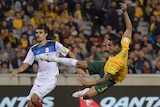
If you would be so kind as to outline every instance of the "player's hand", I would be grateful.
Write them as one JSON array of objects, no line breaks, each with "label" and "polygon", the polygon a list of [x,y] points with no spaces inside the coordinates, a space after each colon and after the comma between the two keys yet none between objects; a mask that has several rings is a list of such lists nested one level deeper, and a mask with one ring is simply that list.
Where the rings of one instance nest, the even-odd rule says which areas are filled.
[{"label": "player's hand", "polygon": [[79,68],[76,68],[77,73],[80,74],[80,77],[85,77],[86,74],[85,71]]},{"label": "player's hand", "polygon": [[121,10],[124,12],[127,10],[127,7],[126,3],[120,3]]},{"label": "player's hand", "polygon": [[86,80],[85,81],[84,77],[79,77],[81,78],[77,78],[77,81],[81,84],[85,86],[90,86]]},{"label": "player's hand", "polygon": [[13,71],[11,75],[10,76],[10,81],[16,74],[17,76],[17,71]]}]

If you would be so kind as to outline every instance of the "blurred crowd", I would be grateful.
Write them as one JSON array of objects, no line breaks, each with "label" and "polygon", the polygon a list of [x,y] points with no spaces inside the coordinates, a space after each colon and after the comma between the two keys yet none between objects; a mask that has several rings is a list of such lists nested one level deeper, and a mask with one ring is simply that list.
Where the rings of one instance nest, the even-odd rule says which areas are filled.
[{"label": "blurred crowd", "polygon": [[[122,36],[125,29],[124,19],[122,13],[118,4],[120,0],[1,0],[0,3],[0,69],[0,73],[10,73],[21,65],[27,53],[29,48],[33,45],[37,43],[35,35],[35,29],[38,25],[43,24],[47,25],[50,31],[48,38],[62,43],[66,47],[70,49],[76,56],[77,60],[100,60],[104,61],[108,59],[109,53],[107,50],[107,42],[109,35],[111,36],[113,32],[118,36]],[[123,0],[127,3],[129,16],[133,25],[133,36],[130,48],[128,64],[130,74],[155,73],[160,73],[160,0]],[[38,70],[38,66],[35,61],[34,64],[28,69],[23,73],[36,73]],[[74,73],[75,71],[60,64],[60,72],[67,71],[67,73]]]}]

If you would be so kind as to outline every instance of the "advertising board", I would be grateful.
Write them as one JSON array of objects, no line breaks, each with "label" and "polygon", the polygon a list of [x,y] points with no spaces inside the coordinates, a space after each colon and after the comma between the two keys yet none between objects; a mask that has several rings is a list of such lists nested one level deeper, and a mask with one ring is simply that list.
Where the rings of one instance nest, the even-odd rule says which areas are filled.
[{"label": "advertising board", "polygon": [[[57,86],[54,91],[53,91],[49,94],[43,98],[42,102],[44,107],[160,107],[160,94],[159,89],[160,91],[160,86],[116,86],[112,87],[102,94],[91,99],[87,100],[72,98],[71,96],[74,91],[84,88],[85,87],[77,86]],[[0,86],[0,107],[25,107],[27,103],[26,98],[30,90],[31,86]]]}]

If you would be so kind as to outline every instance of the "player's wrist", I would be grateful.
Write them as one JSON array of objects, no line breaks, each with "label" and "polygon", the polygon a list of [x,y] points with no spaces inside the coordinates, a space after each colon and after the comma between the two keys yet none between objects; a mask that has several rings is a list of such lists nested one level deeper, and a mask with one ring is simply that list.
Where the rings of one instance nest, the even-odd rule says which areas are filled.
[{"label": "player's wrist", "polygon": [[15,72],[17,74],[21,71],[18,69],[14,70],[16,71],[12,71]]},{"label": "player's wrist", "polygon": [[121,11],[124,13],[128,12],[126,10],[126,9]]}]

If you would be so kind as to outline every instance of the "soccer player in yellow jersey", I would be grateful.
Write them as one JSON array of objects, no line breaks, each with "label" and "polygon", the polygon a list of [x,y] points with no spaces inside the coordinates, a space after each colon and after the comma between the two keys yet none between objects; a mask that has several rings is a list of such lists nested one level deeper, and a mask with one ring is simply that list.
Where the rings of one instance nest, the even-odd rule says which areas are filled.
[{"label": "soccer player in yellow jersey", "polygon": [[131,41],[132,29],[132,25],[130,19],[126,10],[127,9],[127,5],[124,3],[120,3],[121,9],[123,13],[125,21],[126,26],[126,30],[125,31],[122,38],[118,37],[115,35],[110,35],[110,37],[108,41],[108,47],[110,54],[111,54],[109,58],[106,62],[100,61],[79,61],[74,59],[68,58],[54,58],[50,59],[46,57],[47,58],[42,57],[41,59],[43,60],[50,61],[55,61],[64,64],[68,66],[73,66],[83,68],[88,68],[89,73],[90,75],[94,74],[98,74],[100,75],[100,79],[93,81],[87,81],[82,77],[77,80],[83,85],[86,86],[93,86],[90,88],[85,88],[84,90],[73,93],[72,96],[77,98],[82,97],[84,98],[82,99],[87,99],[93,97],[102,93],[112,86],[118,82],[121,82],[126,76],[128,72],[127,64],[128,56],[129,45]]}]

